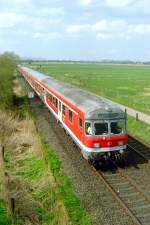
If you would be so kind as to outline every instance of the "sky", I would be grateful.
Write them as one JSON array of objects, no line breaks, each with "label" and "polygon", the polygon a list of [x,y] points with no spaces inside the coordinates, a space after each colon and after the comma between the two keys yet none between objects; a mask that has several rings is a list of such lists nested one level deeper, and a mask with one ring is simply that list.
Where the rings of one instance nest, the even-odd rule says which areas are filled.
[{"label": "sky", "polygon": [[101,60],[105,59],[120,60],[133,60],[150,61],[150,0],[0,0],[0,53],[7,51],[13,51],[23,57],[29,57],[49,59],[68,60]]}]

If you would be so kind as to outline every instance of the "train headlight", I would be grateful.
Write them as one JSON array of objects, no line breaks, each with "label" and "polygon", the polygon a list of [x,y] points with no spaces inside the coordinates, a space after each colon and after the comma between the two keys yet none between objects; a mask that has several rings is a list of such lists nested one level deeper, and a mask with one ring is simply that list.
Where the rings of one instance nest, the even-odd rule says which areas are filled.
[{"label": "train headlight", "polygon": [[100,143],[94,143],[93,146],[95,148],[100,148]]},{"label": "train headlight", "polygon": [[124,144],[124,142],[123,141],[119,141],[118,144],[118,146],[123,146]]},{"label": "train headlight", "polygon": [[109,141],[107,144],[107,146],[110,146],[108,147],[112,146],[112,142]]}]

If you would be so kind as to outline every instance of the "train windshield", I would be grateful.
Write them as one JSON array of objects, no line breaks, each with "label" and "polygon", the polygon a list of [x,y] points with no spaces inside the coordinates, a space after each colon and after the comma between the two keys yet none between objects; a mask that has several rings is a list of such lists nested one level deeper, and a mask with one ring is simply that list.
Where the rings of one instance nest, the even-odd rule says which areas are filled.
[{"label": "train windshield", "polygon": [[124,120],[116,120],[118,121],[114,121],[110,122],[110,126],[111,134],[120,134],[124,132]]},{"label": "train windshield", "polygon": [[95,122],[94,125],[94,131],[95,135],[107,135],[108,133],[108,123],[106,122]]},{"label": "train windshield", "polygon": [[104,136],[113,135],[118,135],[124,133],[125,129],[125,120],[123,119],[118,119],[116,120],[109,120],[95,121],[91,122],[93,121],[87,121],[85,124],[85,131],[86,135],[99,135],[103,136],[104,134]]}]

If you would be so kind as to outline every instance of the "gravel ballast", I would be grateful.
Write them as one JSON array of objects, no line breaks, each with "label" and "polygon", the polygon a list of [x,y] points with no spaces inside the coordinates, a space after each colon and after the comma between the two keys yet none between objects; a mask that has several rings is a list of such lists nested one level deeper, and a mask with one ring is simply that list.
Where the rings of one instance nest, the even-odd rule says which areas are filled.
[{"label": "gravel ballast", "polygon": [[65,174],[70,178],[72,182],[76,192],[80,200],[81,206],[86,209],[92,220],[93,225],[128,225],[134,225],[130,218],[126,215],[112,195],[107,189],[102,181],[94,172],[91,167],[82,156],[77,147],[73,143],[69,136],[67,136],[65,132],[57,122],[54,117],[41,101],[41,100],[36,97],[35,99],[31,100],[31,108],[36,115],[37,120],[36,124],[39,131],[44,137],[47,142],[56,152],[59,158],[62,163],[62,167]]}]

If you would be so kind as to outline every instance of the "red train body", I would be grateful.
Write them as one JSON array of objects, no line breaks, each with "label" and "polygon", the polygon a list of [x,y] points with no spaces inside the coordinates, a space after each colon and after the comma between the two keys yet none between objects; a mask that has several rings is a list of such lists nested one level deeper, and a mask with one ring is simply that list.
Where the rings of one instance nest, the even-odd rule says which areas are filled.
[{"label": "red train body", "polygon": [[44,103],[54,115],[58,121],[59,121],[75,142],[80,148],[84,157],[91,160],[99,160],[103,158],[115,157],[123,154],[125,149],[127,145],[128,139],[126,132],[126,114],[116,105],[111,102],[104,99],[88,93],[70,85],[60,81],[58,81],[50,77],[33,70],[26,67],[18,66],[18,70],[33,89],[37,93]]}]

